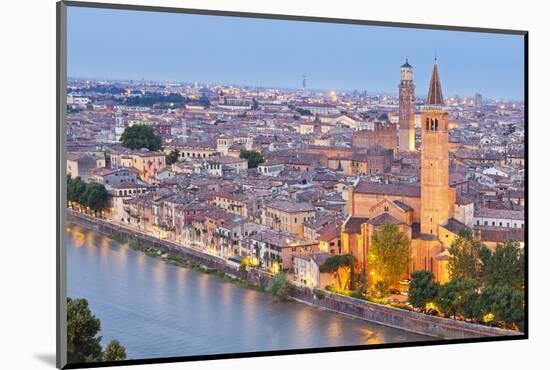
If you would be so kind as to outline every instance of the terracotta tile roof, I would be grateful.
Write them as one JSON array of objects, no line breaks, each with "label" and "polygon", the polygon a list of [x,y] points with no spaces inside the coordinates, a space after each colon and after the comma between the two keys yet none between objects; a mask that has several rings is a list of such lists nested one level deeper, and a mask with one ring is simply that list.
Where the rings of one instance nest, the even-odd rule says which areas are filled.
[{"label": "terracotta tile roof", "polygon": [[345,222],[344,226],[346,233],[351,234],[359,234],[361,231],[361,225],[369,220],[369,218],[365,217],[358,217],[352,216],[348,218],[349,219]]},{"label": "terracotta tile roof", "polygon": [[362,181],[355,187],[354,192],[367,194],[388,195],[402,196],[420,198],[420,188],[419,184],[383,184],[373,183]]},{"label": "terracotta tile roof", "polygon": [[267,207],[286,212],[306,212],[315,211],[315,208],[311,204],[307,203],[296,203],[284,200],[276,200],[266,205]]},{"label": "terracotta tile roof", "polygon": [[483,242],[493,242],[502,243],[509,240],[513,240],[517,241],[524,242],[525,238],[525,230],[520,228],[511,228],[489,227],[480,227],[475,229],[480,233],[480,237]]},{"label": "terracotta tile roof", "polygon": [[513,219],[516,220],[524,220],[525,213],[524,210],[511,210],[503,209],[481,208],[477,208],[474,213],[474,217],[491,218]]},{"label": "terracotta tile roof", "polygon": [[449,219],[446,225],[443,225],[446,229],[458,235],[461,231],[465,230],[467,231],[471,231],[471,228],[459,221],[453,218]]},{"label": "terracotta tile roof", "polygon": [[387,223],[390,224],[400,224],[404,223],[400,221],[388,213],[383,213],[368,221],[368,223],[373,225],[374,226],[380,226]]},{"label": "terracotta tile roof", "polygon": [[411,211],[414,209],[405,203],[399,200],[394,200],[393,203],[406,212]]},{"label": "terracotta tile roof", "polygon": [[332,257],[332,254],[324,252],[319,252],[315,253],[312,253],[312,255],[311,257],[317,266],[321,266],[328,258]]},{"label": "terracotta tile roof", "polygon": [[337,238],[340,237],[341,230],[340,226],[334,225],[330,225],[322,230],[322,233],[319,238],[320,241],[329,241]]}]

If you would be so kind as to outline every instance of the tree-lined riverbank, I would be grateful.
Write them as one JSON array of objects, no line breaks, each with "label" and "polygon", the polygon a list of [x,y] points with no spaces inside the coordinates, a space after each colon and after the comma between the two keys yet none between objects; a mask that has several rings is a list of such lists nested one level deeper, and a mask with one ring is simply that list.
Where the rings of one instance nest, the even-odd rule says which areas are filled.
[{"label": "tree-lined riverbank", "polygon": [[[321,300],[308,288],[295,286],[291,293],[291,297],[299,301],[380,324],[410,331],[443,339],[455,339],[479,337],[509,335],[516,336],[522,333],[504,330],[420,314],[336,294],[328,292],[326,299]],[[177,256],[229,275],[238,277],[262,288],[266,288],[272,276],[261,271],[254,269],[243,271],[222,258],[176,244],[167,240],[163,240],[135,230],[131,230],[112,223],[76,213],[72,213],[72,219],[91,228],[99,230],[108,235],[121,236],[142,242],[161,253],[171,253]]]},{"label": "tree-lined riverbank", "polygon": [[428,337],[332,313],[294,302],[273,303],[269,294],[251,289],[245,289],[224,279],[189,268],[182,268],[159,258],[152,258],[143,253],[111,239],[101,233],[75,224],[69,225],[67,254],[68,274],[68,294],[72,297],[85,297],[94,313],[102,319],[103,346],[116,337],[125,346],[130,359],[255,351],[341,346],[431,340]]}]

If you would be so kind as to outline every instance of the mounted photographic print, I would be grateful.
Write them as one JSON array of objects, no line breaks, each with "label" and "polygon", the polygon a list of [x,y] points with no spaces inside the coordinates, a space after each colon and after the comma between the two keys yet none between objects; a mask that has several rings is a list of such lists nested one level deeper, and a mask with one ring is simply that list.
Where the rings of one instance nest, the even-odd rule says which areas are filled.
[{"label": "mounted photographic print", "polygon": [[527,32],[428,25],[92,3],[59,2],[58,15],[58,368],[72,368],[197,360],[519,339],[527,339]]}]

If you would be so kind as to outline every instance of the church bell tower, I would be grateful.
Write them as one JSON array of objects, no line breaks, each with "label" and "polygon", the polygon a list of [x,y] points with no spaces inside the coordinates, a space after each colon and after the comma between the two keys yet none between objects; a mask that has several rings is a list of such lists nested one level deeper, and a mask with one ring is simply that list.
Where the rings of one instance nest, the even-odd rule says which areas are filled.
[{"label": "church bell tower", "polygon": [[437,235],[439,225],[446,225],[452,211],[451,190],[448,184],[449,176],[448,113],[444,103],[440,81],[438,73],[437,62],[435,62],[433,68],[427,99],[422,109],[421,120],[422,143],[421,156],[421,233]]},{"label": "church bell tower", "polygon": [[414,92],[415,88],[413,83],[412,74],[413,67],[408,63],[408,58],[401,67],[399,90],[399,120],[398,143],[398,148],[399,152],[415,151],[415,129],[414,106]]},{"label": "church bell tower", "polygon": [[125,130],[125,119],[124,114],[119,108],[115,114],[115,141],[118,142],[120,141],[121,137]]}]

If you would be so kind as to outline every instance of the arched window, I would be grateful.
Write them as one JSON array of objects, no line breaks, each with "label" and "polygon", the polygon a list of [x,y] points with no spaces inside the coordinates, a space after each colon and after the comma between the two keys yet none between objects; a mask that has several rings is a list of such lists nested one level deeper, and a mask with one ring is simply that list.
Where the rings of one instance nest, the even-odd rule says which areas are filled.
[{"label": "arched window", "polygon": [[438,130],[438,121],[439,120],[435,119],[435,130]]},{"label": "arched window", "polygon": [[429,130],[429,118],[426,118],[426,130]]}]

